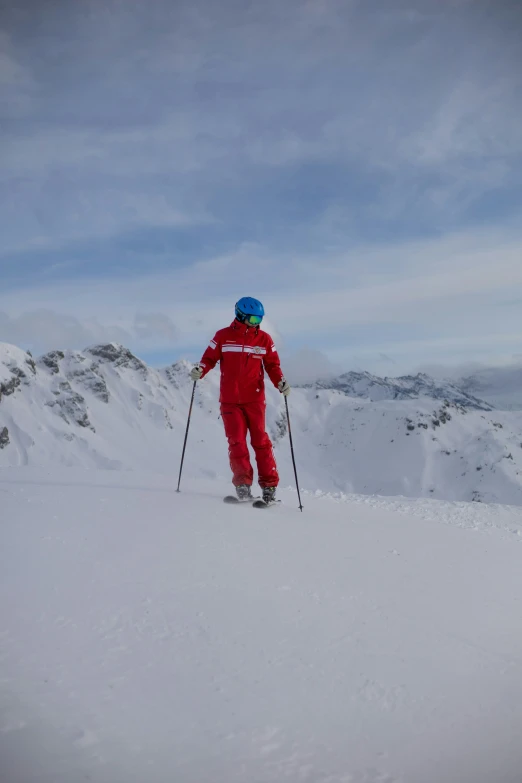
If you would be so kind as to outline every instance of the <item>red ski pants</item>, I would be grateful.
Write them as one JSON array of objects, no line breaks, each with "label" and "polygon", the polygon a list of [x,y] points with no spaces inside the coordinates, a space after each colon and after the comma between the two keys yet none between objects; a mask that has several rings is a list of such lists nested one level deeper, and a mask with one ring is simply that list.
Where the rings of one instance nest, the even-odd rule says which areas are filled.
[{"label": "red ski pants", "polygon": [[233,484],[237,486],[243,484],[251,485],[253,481],[253,472],[246,440],[247,430],[250,434],[250,441],[255,453],[258,472],[258,480],[261,487],[278,485],[279,479],[271,441],[265,430],[265,414],[266,404],[263,400],[244,404],[221,404],[221,412],[228,441],[230,465],[233,473]]}]

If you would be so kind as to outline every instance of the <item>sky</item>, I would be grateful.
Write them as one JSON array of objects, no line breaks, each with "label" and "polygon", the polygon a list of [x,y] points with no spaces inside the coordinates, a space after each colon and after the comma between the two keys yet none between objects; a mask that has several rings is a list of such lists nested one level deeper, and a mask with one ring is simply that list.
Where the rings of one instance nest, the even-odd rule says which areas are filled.
[{"label": "sky", "polygon": [[291,381],[352,369],[396,375],[427,366],[452,367],[520,362],[522,285],[522,2],[475,0],[243,0],[66,0],[0,0],[0,340],[40,353],[53,348],[82,348],[101,341],[122,342],[155,366],[183,358],[197,361],[213,333],[233,320],[234,302],[243,295],[262,299],[266,309],[265,327],[276,339]]}]

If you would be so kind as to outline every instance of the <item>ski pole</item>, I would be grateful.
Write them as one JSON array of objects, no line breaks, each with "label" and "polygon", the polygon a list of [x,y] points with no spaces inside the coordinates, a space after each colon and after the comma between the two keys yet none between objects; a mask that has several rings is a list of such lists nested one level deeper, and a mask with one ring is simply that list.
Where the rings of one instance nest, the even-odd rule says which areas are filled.
[{"label": "ski pole", "polygon": [[290,440],[291,452],[293,464],[296,483],[297,491],[299,502],[299,507],[302,513],[303,507],[301,501],[295,460],[293,445],[289,413],[288,402],[287,396],[285,396],[285,402],[287,418],[289,436]]},{"label": "ski pole", "polygon": [[186,446],[193,404],[197,381],[194,381],[189,410],[187,423],[184,441],[181,460],[177,490],[175,491],[180,492],[180,484],[183,465]]}]

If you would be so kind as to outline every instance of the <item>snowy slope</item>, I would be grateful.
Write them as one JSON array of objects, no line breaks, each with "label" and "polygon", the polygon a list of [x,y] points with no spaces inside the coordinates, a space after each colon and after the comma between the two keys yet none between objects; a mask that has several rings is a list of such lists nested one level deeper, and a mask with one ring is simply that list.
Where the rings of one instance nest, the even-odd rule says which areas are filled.
[{"label": "snowy slope", "polygon": [[[121,469],[131,469],[139,467],[162,468],[176,458],[180,432],[185,427],[191,389],[188,377],[189,363],[183,362],[164,370],[152,370],[120,345],[95,346],[85,351],[54,351],[37,360],[33,367],[26,363],[33,360],[21,351],[15,356],[11,347],[6,345],[9,360],[2,363],[14,373],[11,384],[2,383],[4,392],[0,401],[0,428],[7,426],[10,443],[0,453],[0,465],[48,464]],[[208,383],[198,396],[198,407],[206,414],[215,413],[214,427],[217,432],[217,397]]]},{"label": "snowy slope", "polygon": [[[317,490],[522,504],[522,412],[488,411],[488,406],[449,387],[428,383],[426,375],[412,385],[403,378],[393,387],[369,384],[366,376],[357,388],[330,389],[310,388],[294,389],[289,400],[301,487]],[[0,345],[0,466],[33,465],[61,465],[72,467],[155,470],[177,474],[192,387],[186,361],[162,370],[151,369],[124,348],[113,344],[76,352],[53,352],[36,360],[12,346]],[[187,450],[186,475],[230,479],[227,451],[218,404],[218,371],[214,371],[198,385]],[[284,487],[294,484],[282,397],[269,385],[267,419]],[[445,401],[438,398],[444,392],[449,393]]]},{"label": "snowy slope", "polygon": [[282,492],[285,505],[264,512],[220,503],[226,484],[211,480],[186,480],[177,495],[169,475],[8,467],[0,473],[0,584],[1,588],[0,777],[3,783],[340,783],[521,783],[522,635],[520,597],[522,593],[522,511],[511,507],[354,497],[340,498],[304,496],[304,513],[297,511],[295,491]]},{"label": "snowy slope", "polygon": [[[387,401],[376,403],[349,398],[340,393],[323,391],[293,398],[294,417],[299,421],[301,438],[314,444],[313,466],[310,470],[318,487],[350,492],[417,497],[431,497],[453,500],[480,500],[488,502],[522,503],[522,415],[504,412],[485,413],[423,398],[416,401]],[[304,486],[315,486],[309,482]]]}]

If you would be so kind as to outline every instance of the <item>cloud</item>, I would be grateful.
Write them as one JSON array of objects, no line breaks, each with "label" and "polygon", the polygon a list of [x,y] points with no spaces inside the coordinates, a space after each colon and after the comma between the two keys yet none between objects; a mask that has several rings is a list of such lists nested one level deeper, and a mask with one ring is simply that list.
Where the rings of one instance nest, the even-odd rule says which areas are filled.
[{"label": "cloud", "polygon": [[16,48],[7,32],[0,29],[0,96],[2,100],[2,111],[4,124],[11,120],[19,120],[25,117],[34,104],[34,95],[35,83],[30,68],[22,63],[17,56]]},{"label": "cloud", "polygon": [[500,387],[504,382],[507,392],[515,379],[518,384],[518,388],[520,392],[520,375],[522,368],[522,354],[511,353],[493,355],[484,361],[459,361],[445,364],[428,362],[418,365],[418,371],[432,375],[437,378],[459,379],[473,375],[479,375],[483,377],[492,376],[496,378]]},{"label": "cloud", "polygon": [[[23,253],[54,250],[70,247],[73,253],[79,243],[121,236],[138,229],[167,228],[183,230],[196,225],[208,225],[214,221],[210,215],[201,211],[189,213],[180,208],[169,194],[160,192],[143,193],[133,185],[126,189],[99,184],[93,188],[85,184],[81,189],[70,189],[71,184],[56,176],[48,179],[45,186],[45,199],[41,200],[37,211],[26,210],[26,203],[35,197],[34,187],[23,178],[12,186],[9,201],[6,205],[3,216],[6,226],[0,251],[0,258],[10,258]],[[23,225],[25,231],[22,237],[20,230]]]},{"label": "cloud", "polygon": [[153,340],[159,337],[164,339],[172,344],[177,338],[177,330],[170,318],[162,313],[137,313],[134,322],[134,330],[137,337],[141,340]]},{"label": "cloud", "polygon": [[130,341],[131,337],[127,331],[116,326],[104,327],[92,318],[88,324],[71,315],[62,314],[48,310],[42,309],[24,312],[17,316],[11,317],[4,312],[0,312],[0,332],[3,341],[39,352],[52,349],[67,348],[81,348],[94,342],[115,341],[124,343]]},{"label": "cloud", "polygon": [[[5,78],[21,94],[32,96],[22,123],[3,127],[1,173],[8,199],[0,220],[4,246],[30,246],[36,240],[57,244],[89,235],[106,236],[144,225],[182,225],[213,219],[230,225],[237,202],[257,212],[255,178],[272,180],[269,197],[291,221],[287,189],[297,169],[304,180],[292,200],[303,205],[305,188],[317,194],[316,219],[332,210],[352,214],[351,234],[410,218],[411,230],[421,221],[453,224],[486,194],[520,183],[521,68],[516,5],[489,12],[484,4],[396,2],[383,6],[353,2],[268,2],[256,7],[225,0],[218,7],[208,0],[172,4],[161,0],[151,9],[135,4],[95,0],[84,15],[77,4],[20,8],[12,23],[6,12]],[[334,166],[327,186],[313,181],[322,166]],[[311,221],[298,219],[304,240]],[[31,22],[22,34],[24,13]]]},{"label": "cloud", "polygon": [[318,379],[326,379],[340,374],[344,368],[340,365],[334,363],[322,352],[318,350],[307,348],[302,348],[294,353],[287,354],[283,352],[281,356],[282,365],[284,369],[285,376],[291,384],[303,384],[310,383]]},{"label": "cloud", "polygon": [[4,88],[14,87],[19,88],[31,82],[29,73],[15,58],[10,50],[11,44],[8,36],[0,31],[0,86]]},{"label": "cloud", "polygon": [[0,334],[3,342],[7,342],[38,353],[50,350],[67,348],[80,349],[92,344],[108,342],[117,342],[146,350],[152,342],[155,348],[166,345],[170,347],[175,343],[177,330],[171,320],[162,313],[137,313],[132,324],[128,328],[119,324],[101,323],[94,315],[83,320],[72,315],[45,309],[25,311],[15,317],[0,311]]},{"label": "cloud", "polygon": [[[501,303],[522,297],[519,189],[522,185],[520,14],[518,4],[397,0],[384,4],[337,0],[268,0],[260,4],[198,0],[146,4],[91,0],[88,14],[77,3],[45,4],[7,9],[3,17],[3,97],[21,96],[17,110],[1,128],[0,161],[1,306],[12,322],[24,318],[45,336],[82,343],[119,332],[134,344],[161,350],[175,343],[192,352],[231,317],[234,300],[248,293],[267,302],[268,326],[288,356],[303,344],[342,365],[359,357],[373,367],[386,365],[384,354],[393,356],[398,369],[417,361],[423,348],[439,353],[465,350],[467,335],[476,335],[475,356],[482,336],[488,351],[511,350],[518,309]],[[31,315],[42,308],[56,315],[42,324]],[[19,322],[20,343],[31,335]],[[495,346],[485,338],[498,335]]]},{"label": "cloud", "polygon": [[[146,339],[149,349],[189,349],[199,353],[199,348],[219,328],[233,319],[233,305],[241,295],[252,295],[263,300],[267,314],[264,325],[276,340],[280,351],[291,354],[296,343],[324,353],[337,364],[348,370],[347,361],[367,362],[366,370],[375,367],[389,371],[379,353],[394,357],[399,372],[421,362],[430,353],[442,360],[453,351],[456,356],[469,350],[474,356],[515,350],[520,332],[519,308],[502,306],[505,301],[522,297],[522,236],[515,230],[502,236],[497,230],[461,234],[432,240],[355,247],[348,253],[317,256],[276,255],[256,245],[243,245],[233,252],[190,266],[172,269],[167,273],[76,281],[30,286],[0,294],[0,307],[14,319],[42,307],[54,312],[62,312],[84,324],[93,318],[109,332],[111,323],[126,331],[135,345]],[[62,321],[63,338],[75,332]]]}]

